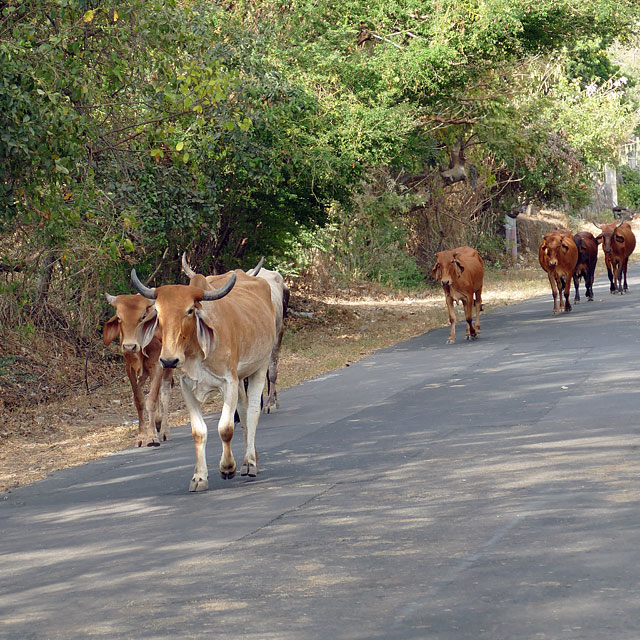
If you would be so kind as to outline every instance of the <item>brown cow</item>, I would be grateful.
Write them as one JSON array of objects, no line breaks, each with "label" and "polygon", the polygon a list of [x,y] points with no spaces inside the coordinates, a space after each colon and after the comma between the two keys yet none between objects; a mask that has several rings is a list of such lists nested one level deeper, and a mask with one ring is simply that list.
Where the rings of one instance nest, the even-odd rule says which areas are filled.
[{"label": "brown cow", "polygon": [[[475,339],[480,331],[480,322],[479,318],[482,305],[481,299],[483,283],[483,260],[476,250],[466,245],[452,250],[443,251],[436,253],[436,263],[432,270],[432,276],[441,282],[444,292],[449,315],[450,328],[450,335],[447,344],[455,343],[455,314],[452,303],[462,301],[464,306],[467,325],[466,332],[466,339]],[[472,319],[474,300],[475,295],[476,322],[474,327]]]},{"label": "brown cow", "polygon": [[[277,380],[279,359],[285,327],[284,320],[287,316],[290,293],[289,288],[281,274],[277,271],[262,268],[263,259],[259,262],[260,270],[257,266],[247,272],[247,274],[266,279],[271,289],[271,296],[276,316],[276,340],[272,351],[267,379],[267,398],[264,408],[264,413],[270,413],[272,407],[279,407],[279,402],[276,384]],[[182,270],[190,279],[190,284],[202,285],[192,279],[197,276],[187,261],[186,253],[182,254]]]},{"label": "brown cow", "polygon": [[[170,439],[170,431],[168,421],[168,411],[170,391],[173,379],[171,370],[164,370],[159,362],[161,347],[160,333],[156,332],[145,347],[141,348],[136,335],[139,322],[145,317],[152,305],[147,299],[140,295],[122,295],[114,296],[106,293],[107,300],[116,310],[115,315],[107,321],[103,328],[103,343],[108,346],[118,335],[127,373],[129,378],[138,415],[138,431],[137,442],[138,446],[159,446],[160,440],[165,441]],[[145,400],[143,386],[148,376],[150,380],[150,388]],[[144,410],[145,406],[148,414],[148,423],[144,422]],[[157,413],[159,399],[161,413]]]},{"label": "brown cow", "polygon": [[[208,489],[208,472],[206,458],[207,427],[202,415],[201,404],[213,389],[220,389],[224,406],[217,426],[223,449],[219,467],[221,476],[226,479],[235,476],[236,464],[231,449],[231,441],[234,431],[234,414],[237,406],[243,428],[246,446],[240,475],[256,476],[258,470],[255,436],[260,413],[260,400],[275,338],[275,316],[269,285],[265,280],[250,276],[240,270],[224,276],[211,276],[206,280],[211,284],[213,278],[225,283],[213,291],[190,285],[167,285],[151,289],[143,286],[133,269],[131,277],[134,288],[147,298],[156,302],[140,327],[141,344],[147,345],[159,327],[162,335],[161,365],[168,369],[179,368],[182,392],[189,411],[196,453],[196,464],[188,491],[203,491]],[[245,377],[248,381],[247,391],[241,382]]]},{"label": "brown cow", "polygon": [[[554,303],[553,314],[561,311],[570,312],[572,308],[569,300],[571,284],[571,280],[575,271],[578,258],[578,249],[571,233],[563,230],[555,230],[545,234],[539,248],[539,262],[543,269],[547,272],[552,291]],[[558,294],[560,298],[560,305],[558,308]]]},{"label": "brown cow", "polygon": [[[630,225],[626,222],[613,223],[597,226],[601,230],[601,234],[596,237],[598,244],[602,244],[610,285],[610,291],[613,295],[618,292],[622,294],[628,290],[627,281],[627,269],[629,256],[633,253],[636,245],[636,239]],[[622,282],[624,277],[624,285]]]},{"label": "brown cow", "polygon": [[587,231],[577,232],[573,237],[578,251],[578,258],[573,277],[575,292],[574,304],[578,304],[580,300],[579,289],[579,281],[580,277],[584,277],[586,291],[585,295],[589,301],[593,301],[593,285],[597,260],[598,244],[593,234]]}]

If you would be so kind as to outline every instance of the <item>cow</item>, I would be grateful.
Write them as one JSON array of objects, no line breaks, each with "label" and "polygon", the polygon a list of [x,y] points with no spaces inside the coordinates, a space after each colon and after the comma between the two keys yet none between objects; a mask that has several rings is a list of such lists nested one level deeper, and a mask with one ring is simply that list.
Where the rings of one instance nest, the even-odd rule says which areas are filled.
[{"label": "cow", "polygon": [[[137,446],[159,446],[161,441],[170,440],[170,430],[168,422],[168,413],[170,393],[173,382],[172,370],[163,369],[159,361],[162,341],[158,330],[151,336],[149,342],[142,347],[137,338],[137,326],[146,315],[152,305],[149,300],[140,295],[125,294],[116,296],[106,293],[107,300],[117,311],[103,326],[103,342],[107,346],[118,336],[128,378],[130,382],[138,415]],[[148,377],[150,381],[150,387],[145,399],[142,387]],[[149,422],[144,422],[144,411],[146,407]],[[161,406],[158,413],[158,400]]]},{"label": "cow", "polygon": [[600,226],[596,225],[602,232],[596,238],[597,244],[602,244],[608,276],[610,281],[610,294],[618,293],[622,294],[628,290],[627,281],[627,269],[629,257],[634,251],[636,244],[636,239],[630,225],[626,222],[616,222]]},{"label": "cow", "polygon": [[[222,453],[219,465],[220,476],[225,480],[234,477],[237,467],[230,447],[234,431],[234,414],[237,407],[244,430],[245,450],[240,475],[256,477],[258,470],[255,436],[260,413],[260,400],[275,338],[275,314],[269,285],[265,280],[250,276],[240,269],[221,276],[208,276],[206,284],[218,287],[213,290],[191,285],[167,285],[151,288],[143,286],[133,268],[131,278],[134,289],[155,303],[139,327],[140,342],[144,347],[151,341],[157,330],[161,331],[162,343],[160,362],[165,369],[179,370],[182,393],[189,412],[196,454],[196,463],[188,491],[197,492],[208,490],[208,472],[206,458],[207,427],[202,415],[201,404],[213,389],[219,389],[223,398],[223,407],[218,424],[218,432],[222,442]],[[242,381],[247,378],[247,390]]]},{"label": "cow", "polygon": [[[569,301],[571,281],[575,271],[578,258],[578,249],[571,233],[563,230],[555,230],[545,234],[539,248],[539,262],[541,266],[547,273],[551,287],[554,303],[553,314],[563,311],[570,312],[572,308]],[[558,307],[558,294],[560,298],[560,303]]]},{"label": "cow", "polygon": [[593,300],[593,285],[597,260],[598,248],[598,244],[593,234],[587,231],[577,232],[573,237],[578,251],[578,258],[573,277],[575,292],[574,304],[580,303],[579,286],[579,281],[580,277],[584,277],[586,290],[585,294],[589,302]]},{"label": "cow", "polygon": [[[483,268],[483,260],[476,250],[467,246],[463,246],[451,250],[441,251],[436,254],[436,262],[432,270],[433,278],[440,281],[443,288],[449,315],[450,333],[447,344],[455,343],[455,314],[453,306],[454,302],[463,301],[467,325],[466,332],[466,339],[476,339],[480,329],[480,312],[482,308]],[[475,301],[476,320],[475,327],[472,320],[474,297]]]},{"label": "cow", "polygon": [[[275,309],[276,319],[276,340],[272,350],[267,378],[267,390],[268,396],[263,408],[265,413],[269,413],[273,407],[279,408],[279,402],[276,385],[278,373],[278,366],[285,326],[283,321],[287,316],[287,312],[290,296],[290,290],[283,277],[278,271],[262,268],[262,261],[258,264],[261,268],[255,267],[245,273],[265,279],[270,286],[272,301]],[[186,253],[182,254],[182,271],[191,279],[197,276],[187,261]],[[194,284],[192,279],[189,284]]]}]

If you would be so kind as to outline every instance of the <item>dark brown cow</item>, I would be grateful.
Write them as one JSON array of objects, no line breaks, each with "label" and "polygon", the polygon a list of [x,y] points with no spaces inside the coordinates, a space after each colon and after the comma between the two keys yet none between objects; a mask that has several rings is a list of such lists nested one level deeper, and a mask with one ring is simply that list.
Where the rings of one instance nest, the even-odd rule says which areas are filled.
[{"label": "dark brown cow", "polygon": [[[158,328],[162,335],[161,365],[169,370],[178,369],[183,396],[190,413],[192,431],[196,452],[196,463],[188,491],[202,491],[208,489],[208,472],[206,460],[207,426],[203,418],[201,405],[212,390],[219,389],[223,397],[223,409],[217,426],[223,449],[218,470],[223,478],[232,478],[236,472],[236,464],[231,448],[236,406],[244,429],[245,451],[241,471],[242,475],[255,476],[258,471],[255,437],[260,411],[260,400],[275,338],[275,314],[269,285],[265,280],[250,276],[240,270],[221,276],[211,276],[205,279],[209,285],[219,287],[214,291],[191,285],[167,285],[151,289],[142,285],[133,269],[131,278],[134,288],[155,303],[139,329],[142,345],[146,345]],[[247,391],[241,382],[246,378],[248,382]]]},{"label": "dark brown cow", "polygon": [[[137,326],[145,317],[153,304],[141,295],[122,295],[114,296],[107,293],[106,297],[109,303],[116,308],[116,314],[103,326],[103,343],[108,346],[118,335],[127,373],[129,378],[138,415],[138,431],[137,442],[138,446],[159,446],[160,440],[165,441],[170,439],[170,431],[168,421],[168,410],[170,391],[173,380],[171,370],[163,369],[159,362],[161,347],[161,335],[158,330],[143,349],[137,339]],[[143,386],[148,376],[150,380],[150,388],[145,400]],[[148,422],[144,422],[144,410],[145,406],[148,414]],[[160,413],[158,414],[158,398],[160,403]]]},{"label": "dark brown cow", "polygon": [[[450,334],[447,344],[455,343],[455,315],[453,303],[463,301],[467,325],[466,332],[466,339],[475,339],[480,331],[480,313],[482,305],[481,299],[483,283],[483,260],[476,250],[466,245],[452,250],[441,251],[436,254],[436,263],[432,270],[432,276],[442,284],[449,314]],[[475,297],[476,320],[475,327],[472,321],[474,298]]]},{"label": "dark brown cow", "polygon": [[574,241],[578,250],[578,259],[573,277],[575,292],[574,304],[578,304],[580,300],[579,289],[579,281],[580,277],[584,277],[586,290],[585,295],[589,301],[593,301],[593,285],[597,260],[598,248],[598,244],[593,234],[587,231],[574,234]]},{"label": "dark brown cow", "polygon": [[626,222],[614,223],[597,226],[601,230],[601,234],[596,237],[598,244],[602,244],[610,285],[610,290],[613,295],[618,292],[622,294],[628,290],[627,281],[627,269],[629,256],[633,253],[636,245],[636,239],[630,225]]},{"label": "dark brown cow", "polygon": [[[578,249],[571,233],[563,230],[555,230],[545,234],[539,249],[539,262],[543,269],[547,272],[552,291],[554,303],[553,314],[561,311],[570,312],[572,308],[569,301],[571,281],[575,271],[578,258]],[[560,298],[560,304],[558,307],[558,294]]]}]

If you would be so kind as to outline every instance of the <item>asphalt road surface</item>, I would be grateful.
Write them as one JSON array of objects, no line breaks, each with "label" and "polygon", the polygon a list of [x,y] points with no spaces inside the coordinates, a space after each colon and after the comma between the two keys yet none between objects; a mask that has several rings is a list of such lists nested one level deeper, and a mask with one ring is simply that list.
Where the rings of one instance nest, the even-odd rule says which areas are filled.
[{"label": "asphalt road surface", "polygon": [[[210,491],[188,494],[195,453],[188,427],[174,430],[174,440],[156,449],[132,449],[85,466],[56,473],[40,483],[0,496],[0,639],[159,639],[216,638],[264,640],[401,639],[475,640],[570,639],[639,639],[640,633],[640,423],[639,369],[640,269],[633,268],[628,296],[609,295],[607,278],[598,278],[595,302],[578,304],[572,313],[553,317],[551,295],[483,315],[481,339],[466,343],[461,322],[456,345],[446,345],[447,327],[381,351],[358,363],[281,392],[281,410],[261,418],[257,438],[261,469],[257,479],[222,480],[216,475],[220,448],[215,416],[209,418]],[[234,455],[243,456],[240,429],[234,440]]]}]

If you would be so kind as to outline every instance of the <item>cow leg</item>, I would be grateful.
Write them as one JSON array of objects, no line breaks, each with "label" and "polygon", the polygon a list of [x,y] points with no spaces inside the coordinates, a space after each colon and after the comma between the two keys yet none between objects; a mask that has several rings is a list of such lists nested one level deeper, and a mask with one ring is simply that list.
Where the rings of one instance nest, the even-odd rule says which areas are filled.
[{"label": "cow leg", "polygon": [[160,419],[160,426],[158,430],[158,419],[156,416],[156,428],[159,432],[158,435],[160,442],[170,440],[170,429],[168,419],[169,406],[173,372],[169,369],[163,369],[162,376],[162,380],[159,395],[159,405],[161,414]]},{"label": "cow leg", "polygon": [[608,277],[610,281],[610,292],[611,294],[615,294],[617,292],[617,288],[615,283],[613,270],[610,262],[607,262],[607,271]]},{"label": "cow leg", "polygon": [[571,277],[561,277],[561,283],[564,290],[564,301],[565,299],[564,309],[567,314],[569,312],[573,309],[570,303],[571,281]]},{"label": "cow leg", "polygon": [[482,310],[482,288],[475,292],[475,316],[476,320],[475,327],[478,334],[481,330],[480,321],[480,313]]},{"label": "cow leg", "polygon": [[558,303],[558,289],[554,273],[548,273],[548,277],[550,284],[552,292],[553,298],[553,312],[554,314],[559,312]]},{"label": "cow leg", "polygon": [[195,397],[192,390],[193,381],[187,378],[184,375],[180,377],[181,388],[187,409],[189,410],[192,433],[196,454],[196,462],[193,475],[189,487],[189,492],[195,492],[204,491],[208,489],[208,471],[206,459],[207,426],[202,415],[201,404]]},{"label": "cow leg", "polygon": [[[579,276],[578,276],[574,274],[573,279],[575,291],[574,304],[579,304],[580,300],[579,289]],[[588,284],[587,287],[588,289]]]},{"label": "cow leg", "polygon": [[139,381],[136,371],[131,367],[127,366],[127,375],[128,375],[134,398],[134,402],[138,416],[138,422],[137,445],[139,447],[146,445],[146,437],[144,424],[144,397],[142,387],[144,380],[144,375]]},{"label": "cow leg", "polygon": [[246,401],[246,422],[243,422],[244,429],[245,451],[240,475],[254,477],[258,474],[258,454],[255,447],[255,437],[260,414],[260,402],[263,386],[263,381],[266,374],[267,365],[250,376],[246,398],[242,398]]},{"label": "cow leg", "polygon": [[146,397],[145,405],[147,410],[148,418],[146,441],[146,446],[159,446],[160,443],[157,434],[156,427],[159,389],[162,381],[162,373],[160,364],[156,363],[151,378],[149,391]]},{"label": "cow leg", "polygon": [[616,290],[621,294],[624,293],[622,285],[622,266],[619,261],[615,262],[613,266],[614,282],[616,286]]},{"label": "cow leg", "polygon": [[[218,431],[222,445],[222,452],[219,467],[220,476],[224,479],[230,479],[234,477],[236,472],[236,463],[231,448],[231,443],[234,432],[234,417],[238,403],[238,399],[239,393],[244,393],[244,388],[237,377],[233,377],[231,380],[227,380],[222,388],[223,402],[223,407],[218,424]],[[242,414],[240,418],[242,422]]]},{"label": "cow leg", "polygon": [[447,341],[447,344],[455,343],[456,336],[455,333],[455,321],[456,323],[455,313],[453,305],[453,301],[452,296],[446,295],[446,302],[448,310],[450,327],[450,335]]},{"label": "cow leg", "polygon": [[465,319],[467,323],[466,332],[466,340],[473,339],[477,338],[476,330],[473,324],[473,294],[464,300]]},{"label": "cow leg", "polygon": [[589,301],[594,301],[593,286],[595,275],[595,266],[587,275],[587,290],[586,294]]},{"label": "cow leg", "polygon": [[268,398],[264,410],[265,413],[270,413],[271,407],[279,408],[279,403],[276,385],[278,373],[279,354],[281,349],[282,341],[284,333],[284,325],[283,325],[277,338],[277,341],[272,351],[267,375],[268,387]]},{"label": "cow leg", "polygon": [[628,256],[624,261],[622,265],[622,271],[624,278],[624,283],[623,290],[628,292],[627,279],[627,278]]}]

